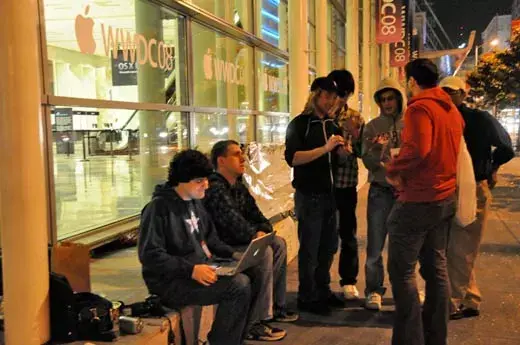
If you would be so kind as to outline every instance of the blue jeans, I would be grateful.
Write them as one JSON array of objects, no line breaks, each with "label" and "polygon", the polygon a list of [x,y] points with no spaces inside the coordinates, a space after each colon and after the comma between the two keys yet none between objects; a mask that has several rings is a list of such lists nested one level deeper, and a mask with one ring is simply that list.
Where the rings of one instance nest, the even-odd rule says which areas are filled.
[{"label": "blue jeans", "polygon": [[[250,318],[252,323],[270,319],[274,316],[273,314],[286,308],[286,287],[287,265],[287,249],[285,240],[279,236],[275,236],[271,244],[266,250],[264,256],[259,264],[248,269],[243,273],[250,277],[251,281],[258,285],[257,298],[253,303],[250,312]],[[237,251],[244,252],[248,246],[233,246]]]},{"label": "blue jeans", "polygon": [[298,254],[299,282],[298,300],[305,303],[321,301],[329,297],[331,293],[330,286],[330,269],[333,261],[333,257],[338,248],[338,235],[335,216],[336,212],[336,208],[333,194],[322,194],[306,195],[296,190],[295,195],[295,210],[298,222],[298,233],[300,246]]},{"label": "blue jeans", "polygon": [[367,211],[367,256],[365,268],[366,285],[365,292],[365,297],[374,292],[384,295],[386,291],[384,284],[385,271],[383,263],[382,253],[385,245],[386,237],[388,232],[386,223],[389,215],[396,201],[394,191],[391,187],[387,187],[376,183],[371,183],[369,191]]},{"label": "blue jeans", "polygon": [[251,308],[256,299],[253,291],[258,291],[258,284],[254,282],[245,274],[240,273],[232,277],[221,277],[213,284],[209,286],[204,286],[191,279],[176,279],[172,281],[170,287],[160,295],[164,305],[170,308],[178,309],[188,305],[197,305],[202,306],[219,304],[211,330],[208,335],[209,342],[213,345],[242,345],[245,338],[251,319]]},{"label": "blue jeans", "polygon": [[[452,221],[455,214],[455,199],[452,197],[443,201],[423,203],[396,203],[388,220],[389,236],[389,251],[388,268],[395,304],[394,328],[392,338],[392,345],[447,345],[447,327],[449,316],[449,285],[446,254],[449,233]],[[419,299],[416,278],[416,263],[420,261],[420,273],[426,283],[426,296],[422,312]]]}]

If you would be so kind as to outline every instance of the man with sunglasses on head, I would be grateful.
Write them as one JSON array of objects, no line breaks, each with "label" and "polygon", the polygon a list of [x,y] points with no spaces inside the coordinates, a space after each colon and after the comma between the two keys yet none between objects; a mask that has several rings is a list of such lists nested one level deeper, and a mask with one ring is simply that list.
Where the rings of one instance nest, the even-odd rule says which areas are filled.
[{"label": "man with sunglasses on head", "polygon": [[448,93],[462,115],[465,122],[464,136],[469,153],[472,158],[477,186],[477,220],[463,229],[455,223],[450,234],[448,249],[448,270],[451,287],[451,308],[450,319],[457,319],[478,316],[480,312],[481,295],[476,282],[474,268],[483,234],[485,230],[490,206],[492,199],[491,191],[497,183],[497,172],[500,166],[506,163],[514,157],[514,153],[509,135],[497,120],[487,112],[467,107],[464,103],[467,93],[467,85],[461,78],[449,76],[443,79],[440,84],[443,90]]},{"label": "man with sunglasses on head", "polygon": [[367,210],[367,258],[365,266],[365,277],[366,281],[365,296],[365,308],[371,310],[380,310],[382,306],[382,297],[386,291],[384,284],[385,269],[382,255],[388,232],[386,222],[397,198],[395,189],[386,180],[385,169],[382,163],[386,163],[398,152],[400,145],[400,137],[403,126],[403,118],[406,101],[406,97],[398,82],[392,79],[383,79],[373,97],[380,108],[380,115],[367,124],[363,133],[363,162],[369,171],[369,179],[370,185]]},{"label": "man with sunglasses on head", "polygon": [[329,314],[330,307],[343,306],[343,302],[330,291],[330,269],[338,244],[338,237],[335,218],[336,206],[334,200],[334,174],[338,159],[339,149],[343,148],[344,142],[341,131],[329,116],[337,96],[337,86],[331,78],[321,77],[312,82],[309,98],[303,112],[291,120],[287,128],[285,158],[287,164],[295,169],[292,184],[295,189],[295,210],[298,221],[298,231],[300,247],[298,254],[298,271],[299,277],[298,308],[302,311],[320,314]]},{"label": "man with sunglasses on head", "polygon": [[355,300],[359,298],[359,293],[356,287],[359,265],[357,234],[357,221],[356,217],[358,177],[359,171],[358,160],[361,156],[361,134],[363,130],[364,122],[359,112],[349,108],[347,102],[355,89],[355,83],[352,75],[348,70],[333,70],[328,77],[333,79],[338,88],[338,96],[331,115],[335,120],[342,133],[349,154],[338,166],[335,176],[335,198],[339,219],[339,234],[341,241],[339,264],[340,283],[345,300]]}]

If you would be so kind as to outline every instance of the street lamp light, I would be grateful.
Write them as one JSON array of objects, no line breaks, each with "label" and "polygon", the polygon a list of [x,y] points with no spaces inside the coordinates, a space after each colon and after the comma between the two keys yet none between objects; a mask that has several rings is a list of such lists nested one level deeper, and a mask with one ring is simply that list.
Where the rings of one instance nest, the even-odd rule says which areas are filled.
[{"label": "street lamp light", "polygon": [[[479,65],[478,64],[479,58],[479,49],[485,45],[486,43],[481,44],[483,45],[475,45],[475,66]],[[490,46],[493,47],[497,47],[500,43],[500,41],[497,37],[490,42],[489,43]]]}]

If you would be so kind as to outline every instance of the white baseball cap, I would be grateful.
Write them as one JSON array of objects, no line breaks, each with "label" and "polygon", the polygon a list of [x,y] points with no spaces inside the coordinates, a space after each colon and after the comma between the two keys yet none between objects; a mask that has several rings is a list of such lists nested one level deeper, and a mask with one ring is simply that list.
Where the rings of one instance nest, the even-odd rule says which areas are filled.
[{"label": "white baseball cap", "polygon": [[462,78],[454,76],[448,76],[441,80],[440,84],[438,85],[442,88],[448,88],[454,90],[461,90],[465,92],[467,92],[469,88],[465,81]]}]

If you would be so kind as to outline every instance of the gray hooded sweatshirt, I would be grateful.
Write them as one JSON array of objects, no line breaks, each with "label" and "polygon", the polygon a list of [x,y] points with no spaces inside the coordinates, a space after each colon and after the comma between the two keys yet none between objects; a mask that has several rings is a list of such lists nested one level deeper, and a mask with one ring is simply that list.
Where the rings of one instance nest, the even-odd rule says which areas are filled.
[{"label": "gray hooded sweatshirt", "polygon": [[[399,112],[395,117],[381,114],[366,125],[363,133],[362,154],[362,159],[364,164],[369,171],[369,182],[374,182],[385,186],[389,186],[385,177],[385,170],[381,164],[382,160],[387,159],[390,155],[390,148],[399,148],[401,143],[401,132],[403,128],[403,118],[406,102],[406,96],[402,90],[398,82],[392,79],[383,79],[374,95],[375,101],[381,109],[379,97],[382,92],[390,90],[396,90],[401,96],[401,100],[398,100],[400,107]],[[380,135],[384,135],[388,137],[388,143],[384,145],[378,143],[374,143],[373,140]]]}]

